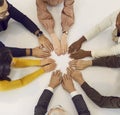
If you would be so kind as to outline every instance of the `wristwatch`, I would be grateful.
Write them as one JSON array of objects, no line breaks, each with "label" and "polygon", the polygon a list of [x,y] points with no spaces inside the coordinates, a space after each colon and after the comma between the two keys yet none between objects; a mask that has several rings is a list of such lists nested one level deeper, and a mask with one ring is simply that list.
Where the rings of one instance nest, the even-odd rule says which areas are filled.
[{"label": "wristwatch", "polygon": [[63,31],[64,34],[68,35],[68,31]]},{"label": "wristwatch", "polygon": [[43,33],[44,32],[40,31],[39,32],[37,35],[37,37],[40,37]]}]

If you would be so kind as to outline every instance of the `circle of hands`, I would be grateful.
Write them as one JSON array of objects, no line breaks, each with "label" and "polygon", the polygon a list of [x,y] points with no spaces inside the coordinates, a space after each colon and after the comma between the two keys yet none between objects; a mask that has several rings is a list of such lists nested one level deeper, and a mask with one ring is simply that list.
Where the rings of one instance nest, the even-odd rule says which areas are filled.
[{"label": "circle of hands", "polygon": [[[80,48],[82,44],[82,42],[78,41],[74,42],[68,49],[67,40],[67,35],[63,34],[62,37],[61,41],[54,35],[56,34],[52,35],[51,35],[53,39],[53,44],[51,43],[45,35],[41,35],[39,40],[40,46],[35,48],[33,48],[33,56],[41,58],[45,58],[41,61],[41,66],[45,72],[49,72],[54,70],[56,67],[57,66],[54,59],[48,58],[47,57],[51,56],[51,51],[52,53],[53,49],[58,56],[68,53],[67,52],[70,54],[70,58],[78,59],[79,58],[77,57],[82,58],[86,56],[85,53],[87,52],[81,49]],[[63,74],[62,76],[62,72],[59,70],[54,71],[51,76],[51,79],[49,83],[49,86],[53,88],[57,87],[60,84],[62,84],[63,88],[69,92],[69,93],[75,90],[72,80],[73,79],[81,84],[85,81],[84,80],[81,73],[77,70],[83,69],[89,66],[89,63],[87,61],[81,60],[73,60],[69,62],[69,67],[67,67],[67,74]]]}]

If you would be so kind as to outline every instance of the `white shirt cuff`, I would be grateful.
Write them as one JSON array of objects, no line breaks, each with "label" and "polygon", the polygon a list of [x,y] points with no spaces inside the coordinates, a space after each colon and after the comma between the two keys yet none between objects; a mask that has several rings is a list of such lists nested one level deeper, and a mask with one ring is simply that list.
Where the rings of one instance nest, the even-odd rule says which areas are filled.
[{"label": "white shirt cuff", "polygon": [[45,88],[53,93],[53,89],[54,88],[50,87]]},{"label": "white shirt cuff", "polygon": [[74,91],[70,93],[71,97],[73,98],[75,96],[80,94],[76,91]]}]

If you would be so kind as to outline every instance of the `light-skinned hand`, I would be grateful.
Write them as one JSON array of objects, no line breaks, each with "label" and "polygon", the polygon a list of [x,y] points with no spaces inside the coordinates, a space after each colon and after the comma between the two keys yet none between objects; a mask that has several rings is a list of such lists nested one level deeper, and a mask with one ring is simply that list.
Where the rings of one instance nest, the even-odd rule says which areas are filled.
[{"label": "light-skinned hand", "polygon": [[68,49],[67,38],[67,34],[63,33],[62,35],[61,42],[61,53],[64,54],[66,53]]},{"label": "light-skinned hand", "polygon": [[55,63],[55,60],[50,58],[47,58],[40,61],[40,66],[44,66],[50,64]]},{"label": "light-skinned hand", "polygon": [[63,77],[62,85],[63,89],[64,89],[68,92],[70,93],[76,90],[74,87],[74,85],[72,79],[69,75],[64,74]]},{"label": "light-skinned hand", "polygon": [[62,78],[62,74],[60,70],[58,70],[52,73],[50,81],[48,86],[52,87],[53,89],[57,87],[57,86],[61,84]]},{"label": "light-skinned hand", "polygon": [[32,56],[34,56],[40,58],[45,58],[51,56],[50,52],[48,50],[44,50],[39,47],[35,47],[37,48],[33,48],[32,51]]},{"label": "light-skinned hand", "polygon": [[44,35],[43,34],[38,38],[40,39],[38,39],[41,46],[50,52],[53,51],[53,46],[49,39]]},{"label": "light-skinned hand", "polygon": [[56,34],[54,33],[53,33],[49,36],[51,36],[54,49],[55,52],[58,56],[61,55],[61,46],[60,41]]},{"label": "light-skinned hand", "polygon": [[92,66],[92,60],[73,60],[69,62],[70,67],[74,67],[76,69],[81,70],[86,68],[90,66]]},{"label": "light-skinned hand", "polygon": [[68,69],[67,67],[67,73],[76,81],[81,85],[85,82],[82,76],[82,73],[79,71],[69,67]]},{"label": "light-skinned hand", "polygon": [[56,67],[56,63],[53,63],[49,64],[45,66],[42,67],[42,68],[45,72],[49,72],[54,70]]}]

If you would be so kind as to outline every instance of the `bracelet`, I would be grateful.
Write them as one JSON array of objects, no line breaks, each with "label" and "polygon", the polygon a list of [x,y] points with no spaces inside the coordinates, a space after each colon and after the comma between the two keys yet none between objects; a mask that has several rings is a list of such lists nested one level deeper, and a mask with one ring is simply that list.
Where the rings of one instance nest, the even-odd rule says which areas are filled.
[{"label": "bracelet", "polygon": [[36,34],[38,36],[36,37],[40,37],[43,33],[42,31],[38,31],[40,32]]},{"label": "bracelet", "polygon": [[30,56],[32,56],[32,49],[30,49]]}]

